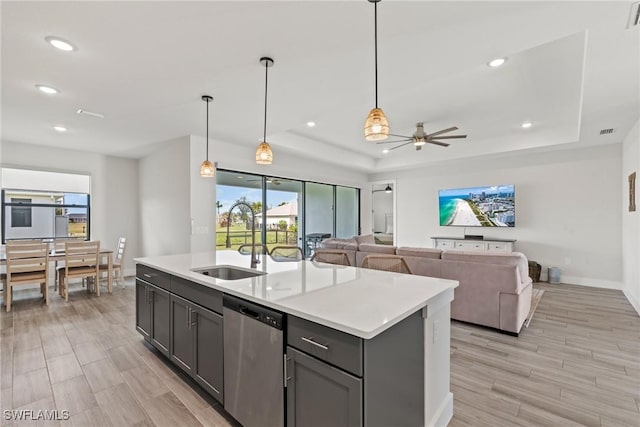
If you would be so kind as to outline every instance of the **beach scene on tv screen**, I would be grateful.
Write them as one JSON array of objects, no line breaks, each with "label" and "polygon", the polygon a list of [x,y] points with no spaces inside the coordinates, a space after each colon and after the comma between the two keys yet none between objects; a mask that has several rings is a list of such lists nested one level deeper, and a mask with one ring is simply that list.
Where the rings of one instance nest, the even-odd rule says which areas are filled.
[{"label": "beach scene on tv screen", "polygon": [[514,185],[501,185],[499,186],[473,187],[443,190],[439,192],[440,226],[467,226],[490,227],[515,227],[515,194]]}]

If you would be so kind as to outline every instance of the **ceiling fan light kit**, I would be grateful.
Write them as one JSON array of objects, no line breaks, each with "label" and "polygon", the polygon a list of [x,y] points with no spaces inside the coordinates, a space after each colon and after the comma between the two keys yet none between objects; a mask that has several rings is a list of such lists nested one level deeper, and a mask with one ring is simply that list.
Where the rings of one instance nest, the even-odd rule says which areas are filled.
[{"label": "ceiling fan light kit", "polygon": [[264,112],[264,117],[263,138],[256,151],[256,164],[267,165],[272,164],[273,160],[273,153],[271,148],[266,139],[267,111],[268,68],[272,67],[274,64],[274,60],[269,57],[260,57],[260,62],[265,68],[265,89]]},{"label": "ceiling fan light kit", "polygon": [[209,103],[214,99],[208,95],[203,95],[202,100],[206,102],[206,159],[202,163],[200,167],[200,176],[209,178],[215,176],[215,169],[214,165],[210,162],[208,158],[209,148],[209,139],[208,135],[209,127]]},{"label": "ceiling fan light kit", "polygon": [[377,3],[382,0],[368,0],[369,2],[374,4],[374,40],[375,62],[375,108],[371,110],[365,122],[364,130],[365,140],[370,141],[378,141],[386,139],[389,135],[389,123],[383,110],[378,107],[378,64],[377,41]]}]

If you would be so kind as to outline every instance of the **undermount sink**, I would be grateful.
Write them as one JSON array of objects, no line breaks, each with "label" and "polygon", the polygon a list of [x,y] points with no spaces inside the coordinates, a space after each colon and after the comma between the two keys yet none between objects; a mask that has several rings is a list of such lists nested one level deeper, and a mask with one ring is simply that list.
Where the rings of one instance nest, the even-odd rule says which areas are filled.
[{"label": "undermount sink", "polygon": [[236,280],[260,276],[267,273],[257,271],[253,271],[230,266],[218,266],[216,267],[211,267],[202,269],[198,269],[192,270],[203,275],[216,278],[223,280]]}]

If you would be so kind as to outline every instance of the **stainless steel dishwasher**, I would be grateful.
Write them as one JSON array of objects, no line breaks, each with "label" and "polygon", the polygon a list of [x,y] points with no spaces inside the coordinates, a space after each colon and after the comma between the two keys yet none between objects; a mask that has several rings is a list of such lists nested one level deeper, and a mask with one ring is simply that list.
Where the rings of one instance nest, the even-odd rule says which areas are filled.
[{"label": "stainless steel dishwasher", "polygon": [[223,298],[224,335],[224,408],[245,427],[284,427],[284,356],[283,315],[279,313],[263,307],[225,294]]}]

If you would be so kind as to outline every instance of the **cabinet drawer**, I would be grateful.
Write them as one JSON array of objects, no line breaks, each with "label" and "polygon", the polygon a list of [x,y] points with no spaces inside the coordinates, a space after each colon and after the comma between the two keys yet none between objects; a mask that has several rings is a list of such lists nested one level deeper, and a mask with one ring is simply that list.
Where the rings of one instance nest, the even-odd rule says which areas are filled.
[{"label": "cabinet drawer", "polygon": [[500,252],[504,253],[508,252],[507,248],[507,244],[503,243],[489,243],[488,246],[488,251],[491,252]]},{"label": "cabinet drawer", "polygon": [[147,282],[155,285],[163,289],[168,290],[170,289],[170,275],[166,273],[141,264],[136,264],[136,277]]},{"label": "cabinet drawer", "polygon": [[485,251],[486,249],[485,243],[479,242],[455,242],[455,249],[458,249],[468,251]]},{"label": "cabinet drawer", "polygon": [[179,296],[220,314],[222,313],[222,292],[215,290],[199,284],[194,283],[178,277],[171,276],[171,292]]},{"label": "cabinet drawer", "polygon": [[288,315],[287,340],[287,344],[352,373],[359,376],[363,376],[363,344],[361,339],[352,335],[299,318]]},{"label": "cabinet drawer", "polygon": [[436,248],[443,249],[454,249],[454,243],[453,241],[445,240],[438,240],[437,243]]}]

